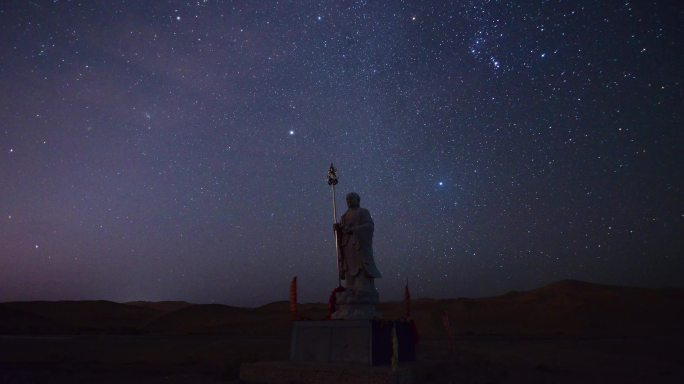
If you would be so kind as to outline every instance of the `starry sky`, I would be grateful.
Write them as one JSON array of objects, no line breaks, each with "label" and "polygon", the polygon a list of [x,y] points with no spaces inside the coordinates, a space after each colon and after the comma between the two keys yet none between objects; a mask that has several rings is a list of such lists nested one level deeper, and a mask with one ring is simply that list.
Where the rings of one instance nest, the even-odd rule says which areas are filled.
[{"label": "starry sky", "polygon": [[0,11],[0,301],[45,299],[182,300],[253,306],[287,298],[290,278],[298,275],[301,301],[325,301],[336,284],[331,192],[324,178],[331,161],[339,168],[338,204],[343,212],[345,193],[356,190],[375,220],[375,260],[384,277],[376,282],[383,300],[399,299],[407,277],[414,297],[476,297],[532,288],[567,277],[603,283],[659,287],[680,285],[683,272],[684,203],[682,196],[684,6],[679,2],[613,1],[254,1],[83,1],[2,1]]}]

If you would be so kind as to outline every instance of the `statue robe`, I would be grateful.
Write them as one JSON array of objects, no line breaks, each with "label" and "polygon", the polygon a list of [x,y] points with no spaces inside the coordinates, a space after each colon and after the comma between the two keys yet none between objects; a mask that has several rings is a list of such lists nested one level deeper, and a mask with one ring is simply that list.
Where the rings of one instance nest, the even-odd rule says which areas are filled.
[{"label": "statue robe", "polygon": [[[372,244],[374,228],[374,224],[369,211],[363,208],[350,208],[341,216],[340,225],[342,230],[338,231],[338,243],[340,250],[340,273],[342,278],[355,277],[362,271],[369,278],[380,278],[381,274],[376,266],[374,262]],[[350,230],[352,233],[345,233]]]}]

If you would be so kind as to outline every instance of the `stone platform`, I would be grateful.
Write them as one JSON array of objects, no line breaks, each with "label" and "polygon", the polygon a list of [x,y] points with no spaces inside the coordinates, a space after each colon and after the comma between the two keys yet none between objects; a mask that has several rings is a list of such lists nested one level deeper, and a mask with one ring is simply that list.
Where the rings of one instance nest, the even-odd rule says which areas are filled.
[{"label": "stone platform", "polygon": [[[361,320],[328,320],[324,321],[294,321],[293,326],[290,353],[290,361],[246,363],[241,364],[240,380],[247,383],[290,384],[328,383],[333,384],[371,383],[376,384],[407,384],[424,382],[425,377],[433,372],[434,366],[415,363],[416,352],[412,324],[403,321]],[[398,364],[395,371],[390,367],[393,351],[392,330],[396,330],[398,345]]]},{"label": "stone platform", "polygon": [[429,382],[435,371],[439,369],[438,365],[427,363],[412,363],[399,365],[394,372],[389,366],[375,367],[361,364],[349,363],[331,363],[286,361],[272,362],[242,363],[239,379],[244,383],[289,384],[317,384],[321,383],[330,384],[412,384]]},{"label": "stone platform", "polygon": [[399,363],[415,361],[415,346],[412,333],[412,329],[409,323],[400,321],[364,320],[329,320],[327,321],[297,321],[293,323],[290,357],[291,361],[325,362],[344,363],[357,363],[371,366],[390,365],[392,355],[392,329],[396,329],[398,344],[398,359]]}]

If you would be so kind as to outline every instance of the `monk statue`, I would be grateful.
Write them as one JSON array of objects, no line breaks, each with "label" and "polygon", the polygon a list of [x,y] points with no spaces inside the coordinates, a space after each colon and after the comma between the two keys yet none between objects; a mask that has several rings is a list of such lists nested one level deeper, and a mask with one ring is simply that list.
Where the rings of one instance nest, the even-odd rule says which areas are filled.
[{"label": "monk statue", "polygon": [[375,308],[379,298],[374,282],[374,278],[380,278],[381,274],[374,262],[372,243],[374,228],[374,224],[369,211],[360,207],[360,197],[357,193],[351,192],[346,197],[348,209],[342,216],[340,222],[333,225],[337,234],[340,253],[339,267],[340,278],[344,280],[344,291],[336,293],[336,310],[332,315],[332,319],[371,319],[379,316]]}]

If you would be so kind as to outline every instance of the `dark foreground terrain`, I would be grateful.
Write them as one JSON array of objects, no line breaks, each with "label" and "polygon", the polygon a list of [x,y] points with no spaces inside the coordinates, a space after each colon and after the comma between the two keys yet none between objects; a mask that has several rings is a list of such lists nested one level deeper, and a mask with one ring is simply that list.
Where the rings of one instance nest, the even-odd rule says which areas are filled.
[{"label": "dark foreground terrain", "polygon": [[[684,383],[684,292],[678,289],[662,290],[605,286],[564,280],[530,292],[516,292],[487,299],[416,300],[413,304],[413,313],[420,332],[419,359],[441,362],[431,381],[435,383]],[[290,316],[287,303],[273,303],[256,309],[238,308],[220,305],[193,305],[181,302],[151,303],[69,302],[0,303],[0,383],[206,383],[237,382],[240,362],[286,359],[289,345]],[[318,319],[325,317],[326,307],[317,303],[300,306],[303,316]],[[402,303],[387,303],[381,309],[387,318],[399,318],[402,311]],[[446,312],[457,335],[452,343],[446,335],[441,320]]]},{"label": "dark foreground terrain", "polygon": [[[240,362],[287,359],[288,338],[241,338],[233,336],[108,336],[79,335],[38,337],[6,336],[0,338],[0,383],[222,383],[237,382]],[[617,338],[591,339],[552,337],[543,338],[502,336],[464,336],[456,339],[456,350],[452,352],[445,341],[431,339],[422,341],[420,359],[442,361],[442,368],[434,372],[434,383],[684,383],[684,359],[681,352],[682,339]]]}]

